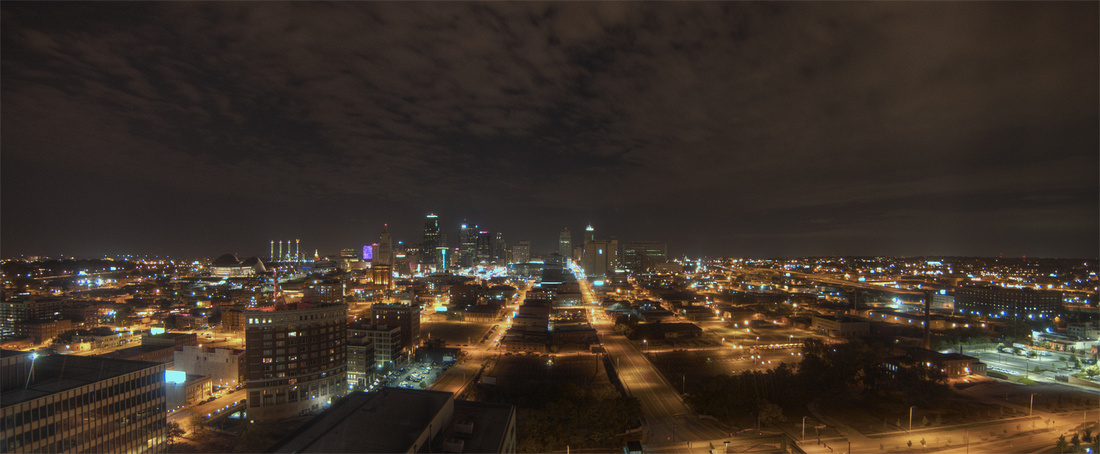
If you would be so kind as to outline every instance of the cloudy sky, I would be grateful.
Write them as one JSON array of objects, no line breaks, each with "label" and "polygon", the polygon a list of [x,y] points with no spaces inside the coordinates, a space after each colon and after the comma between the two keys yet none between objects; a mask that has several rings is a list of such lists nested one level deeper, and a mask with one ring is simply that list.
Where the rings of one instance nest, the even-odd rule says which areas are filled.
[{"label": "cloudy sky", "polygon": [[0,29],[0,219],[2,256],[146,253],[193,256],[266,254],[270,240],[301,238],[303,249],[329,253],[375,240],[383,222],[406,243],[419,241],[424,215],[434,211],[454,242],[463,219],[550,253],[563,226],[578,232],[591,222],[603,238],[667,241],[673,254],[720,256],[875,255],[975,255],[1096,257],[1100,248],[1100,34],[1097,2],[613,3],[313,3],[111,3],[3,2]]}]

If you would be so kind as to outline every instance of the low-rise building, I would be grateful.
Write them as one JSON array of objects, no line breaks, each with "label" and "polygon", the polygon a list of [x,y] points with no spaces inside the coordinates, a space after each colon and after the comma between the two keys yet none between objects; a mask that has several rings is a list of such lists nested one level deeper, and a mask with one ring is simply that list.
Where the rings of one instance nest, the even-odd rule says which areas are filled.
[{"label": "low-rise building", "polygon": [[349,329],[349,336],[347,345],[348,353],[348,361],[347,380],[349,387],[365,387],[370,385],[373,379],[375,370],[377,369],[373,343],[367,338],[363,336],[352,336]]},{"label": "low-rise building", "polygon": [[939,369],[949,379],[963,377],[969,375],[986,375],[987,366],[976,358],[957,353],[944,353],[917,347],[907,349],[905,355],[888,358],[886,366],[888,371],[895,371],[907,364],[911,364],[931,368]]},{"label": "low-rise building", "polygon": [[27,321],[16,323],[15,327],[16,331],[16,335],[28,337],[33,343],[38,344],[51,340],[63,332],[68,331],[72,329],[71,321],[66,319],[58,320]]},{"label": "low-rise building", "polygon": [[814,315],[812,325],[814,331],[828,335],[832,337],[857,337],[869,335],[870,331],[870,323],[865,319],[849,315],[841,315],[831,316]]},{"label": "low-rise building", "polygon": [[1067,335],[1073,338],[1095,340],[1100,338],[1100,325],[1090,322],[1086,323],[1071,323],[1067,325]]},{"label": "low-rise building", "polygon": [[200,375],[188,374],[182,371],[175,371],[171,370],[166,372],[166,398],[168,409],[174,409],[179,408],[204,400],[212,396],[212,384],[211,377],[207,375]]},{"label": "low-rise building", "polygon": [[214,387],[227,388],[236,388],[242,383],[246,367],[245,350],[191,346],[183,346],[182,350],[174,351],[174,370],[183,371],[190,375],[207,376]]}]

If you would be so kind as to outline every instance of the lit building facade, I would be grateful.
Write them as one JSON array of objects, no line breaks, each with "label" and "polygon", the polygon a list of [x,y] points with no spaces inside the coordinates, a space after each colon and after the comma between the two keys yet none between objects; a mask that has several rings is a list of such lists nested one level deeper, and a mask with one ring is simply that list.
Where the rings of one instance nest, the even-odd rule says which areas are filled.
[{"label": "lit building facade", "polygon": [[622,265],[629,270],[633,272],[642,272],[653,268],[655,265],[667,262],[667,244],[647,241],[640,241],[638,242],[624,242],[622,246]]},{"label": "lit building facade", "polygon": [[181,351],[174,352],[174,370],[185,372],[192,375],[209,376],[213,386],[225,388],[236,388],[242,379],[246,368],[246,357],[243,350],[189,346],[184,346]]},{"label": "lit building facade", "polygon": [[442,245],[438,217],[432,213],[426,216],[422,245],[421,247],[422,255],[419,260],[421,264],[431,269],[439,269],[443,263],[442,259],[438,254],[438,250]]},{"label": "lit building facade", "polygon": [[415,352],[415,348],[419,345],[421,308],[419,306],[398,304],[374,304],[369,310],[370,323],[377,325],[396,326],[401,327],[401,345],[407,357]]},{"label": "lit building facade", "polygon": [[372,344],[373,356],[376,367],[382,367],[402,362],[407,357],[403,355],[401,328],[397,326],[374,325],[362,323],[349,324],[348,332],[349,342],[353,344],[361,344],[365,342]]},{"label": "lit building facade", "polygon": [[998,287],[956,287],[955,292],[955,307],[967,314],[1000,318],[1007,317],[1052,318],[1061,309],[1063,297],[1062,292]]},{"label": "lit building facade", "polygon": [[572,257],[573,245],[572,247],[571,233],[568,228],[559,233],[558,248],[558,253],[562,256],[568,259]]},{"label": "lit building facade", "polygon": [[360,336],[352,336],[349,328],[349,334],[347,346],[348,352],[348,358],[347,381],[349,388],[357,386],[362,387],[370,386],[376,368],[373,345],[368,338]]},{"label": "lit building facade", "polygon": [[68,452],[137,453],[160,453],[166,451],[166,377],[164,364],[68,355],[39,356],[27,353],[2,350],[0,354],[0,420],[3,426],[0,452],[11,453]]},{"label": "lit building facade", "polygon": [[343,304],[324,304],[315,306],[299,303],[290,307],[246,312],[246,368],[245,383],[248,391],[247,412],[249,418],[259,420],[274,420],[311,414],[322,410],[346,392],[347,348],[347,306]]},{"label": "lit building facade", "polygon": [[525,240],[517,242],[513,247],[511,263],[526,263],[530,261],[531,254],[530,249],[530,242]]}]

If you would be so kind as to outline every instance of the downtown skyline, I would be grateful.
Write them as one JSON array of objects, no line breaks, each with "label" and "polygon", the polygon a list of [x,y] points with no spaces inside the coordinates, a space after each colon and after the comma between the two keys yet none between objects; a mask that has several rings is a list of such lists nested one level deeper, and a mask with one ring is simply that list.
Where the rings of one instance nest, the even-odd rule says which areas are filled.
[{"label": "downtown skyline", "polygon": [[670,256],[955,255],[1095,258],[1100,247],[1100,167],[1098,5],[1090,2],[938,3],[127,3],[2,4],[0,84],[0,247],[4,256],[152,254],[177,256],[266,255],[269,240],[302,239],[303,249],[328,254],[374,242],[387,222],[395,241],[421,242],[424,215],[436,213],[452,247],[462,220],[502,234],[508,243],[529,239],[535,252],[554,252],[558,231],[568,226],[576,241],[589,223],[601,238],[668,243]]}]

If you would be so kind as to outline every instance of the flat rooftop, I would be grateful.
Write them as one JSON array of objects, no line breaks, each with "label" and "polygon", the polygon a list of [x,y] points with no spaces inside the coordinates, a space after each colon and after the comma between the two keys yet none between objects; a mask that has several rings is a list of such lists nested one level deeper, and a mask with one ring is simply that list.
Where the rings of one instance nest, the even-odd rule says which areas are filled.
[{"label": "flat rooftop", "polygon": [[[463,452],[484,453],[499,452],[511,426],[509,422],[514,416],[513,405],[453,400],[453,393],[399,388],[385,388],[376,393],[353,393],[338,402],[268,450],[279,453],[336,453],[340,452],[397,453],[410,451],[420,435],[428,431],[433,419],[442,425],[431,429],[439,434],[431,439],[431,447],[417,446],[416,452],[443,452],[443,445],[449,439],[461,439],[464,443]],[[448,410],[449,405],[454,417],[438,421],[436,416]],[[473,430],[468,434],[458,434],[455,427],[460,424]]]},{"label": "flat rooftop", "polygon": [[374,393],[352,393],[274,446],[269,452],[320,453],[352,452],[385,453],[407,452],[415,440],[428,426],[430,422],[452,399],[453,394],[448,392],[415,390],[399,388],[386,388]]},{"label": "flat rooftop", "polygon": [[[160,366],[164,367],[162,363],[67,355],[42,355],[33,360],[33,371],[28,382],[26,373],[22,374],[17,383],[3,383],[0,392],[0,406],[5,407],[100,381],[129,373]],[[31,369],[28,363],[32,362],[28,357],[26,361],[8,366]],[[14,356],[13,352],[4,350],[2,357]]]}]

